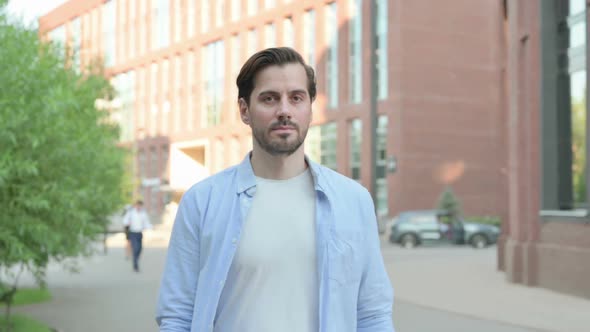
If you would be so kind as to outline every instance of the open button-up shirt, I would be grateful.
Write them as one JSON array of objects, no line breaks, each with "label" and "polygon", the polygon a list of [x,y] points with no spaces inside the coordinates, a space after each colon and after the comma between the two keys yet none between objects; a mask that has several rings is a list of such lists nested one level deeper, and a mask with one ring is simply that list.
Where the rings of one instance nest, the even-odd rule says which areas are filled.
[{"label": "open button-up shirt", "polygon": [[[198,183],[185,193],[179,206],[169,245],[166,264],[161,284],[156,316],[161,332],[192,332],[213,331],[216,313],[220,298],[252,200],[256,192],[256,179],[248,155],[240,164],[225,170]],[[316,234],[319,289],[319,322],[320,332],[393,332],[392,313],[393,291],[382,259],[373,202],[368,192],[356,182],[327,168],[306,159],[312,173],[316,194]]]}]

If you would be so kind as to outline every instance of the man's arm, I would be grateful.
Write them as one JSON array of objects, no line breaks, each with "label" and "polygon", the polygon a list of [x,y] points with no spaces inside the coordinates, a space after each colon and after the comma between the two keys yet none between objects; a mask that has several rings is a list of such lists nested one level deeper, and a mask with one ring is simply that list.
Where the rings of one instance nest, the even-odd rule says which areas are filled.
[{"label": "man's arm", "polygon": [[362,198],[362,205],[364,220],[368,222],[365,226],[367,233],[365,238],[367,242],[364,255],[365,259],[359,292],[357,310],[357,332],[390,332],[394,331],[392,319],[393,291],[389,278],[386,271],[380,249],[380,243],[373,201],[367,191],[363,191]]},{"label": "man's arm", "polygon": [[197,205],[195,191],[189,191],[183,197],[179,206],[169,244],[166,263],[162,279],[157,307],[156,320],[160,328],[160,332],[190,332],[193,317],[194,304],[200,266],[199,240],[200,236],[199,231],[200,212]]}]

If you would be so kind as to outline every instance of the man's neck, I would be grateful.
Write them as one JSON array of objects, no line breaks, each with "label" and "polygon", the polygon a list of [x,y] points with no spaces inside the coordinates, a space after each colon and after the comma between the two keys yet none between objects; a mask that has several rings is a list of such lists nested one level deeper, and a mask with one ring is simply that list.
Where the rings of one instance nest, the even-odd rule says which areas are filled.
[{"label": "man's neck", "polygon": [[272,155],[260,148],[254,147],[251,157],[251,162],[255,176],[267,179],[282,180],[288,179],[296,176],[304,172],[307,167],[307,165],[302,147],[289,156],[283,155]]}]

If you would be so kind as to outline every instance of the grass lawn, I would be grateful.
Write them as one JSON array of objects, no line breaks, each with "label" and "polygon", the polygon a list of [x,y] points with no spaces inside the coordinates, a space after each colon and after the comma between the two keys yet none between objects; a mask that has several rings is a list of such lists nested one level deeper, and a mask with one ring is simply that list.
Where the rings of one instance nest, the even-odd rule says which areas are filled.
[{"label": "grass lawn", "polygon": [[46,302],[51,299],[51,295],[48,289],[38,288],[25,288],[21,289],[18,289],[14,296],[14,300],[13,305],[15,306],[31,304]]},{"label": "grass lawn", "polygon": [[[20,315],[12,315],[13,328],[11,332],[51,332],[50,328],[42,323],[27,317]],[[6,328],[4,317],[0,318],[0,331],[7,331]]]},{"label": "grass lawn", "polygon": [[[18,289],[14,297],[13,306],[27,305],[49,301],[51,297],[49,290],[36,288],[24,288],[22,289]],[[12,319],[13,328],[10,332],[51,332],[50,328],[42,323],[22,315],[15,315],[11,315]],[[5,313],[5,304],[0,304],[0,332],[6,331],[6,323],[4,315]]]}]

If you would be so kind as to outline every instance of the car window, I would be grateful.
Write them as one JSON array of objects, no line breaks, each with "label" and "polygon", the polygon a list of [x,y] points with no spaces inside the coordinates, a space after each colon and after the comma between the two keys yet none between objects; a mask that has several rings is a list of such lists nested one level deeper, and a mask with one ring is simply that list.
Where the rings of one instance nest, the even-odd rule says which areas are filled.
[{"label": "car window", "polygon": [[432,215],[415,215],[410,218],[410,219],[413,224],[433,224],[437,222],[434,216]]}]

